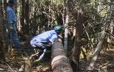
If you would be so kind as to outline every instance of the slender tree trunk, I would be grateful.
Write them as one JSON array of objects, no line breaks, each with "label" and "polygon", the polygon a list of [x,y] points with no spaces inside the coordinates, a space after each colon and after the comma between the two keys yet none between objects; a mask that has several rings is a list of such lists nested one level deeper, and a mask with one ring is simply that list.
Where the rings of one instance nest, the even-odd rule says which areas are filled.
[{"label": "slender tree trunk", "polygon": [[[79,62],[81,50],[81,43],[82,33],[83,29],[82,24],[83,21],[82,20],[83,18],[81,17],[83,17],[79,12],[77,16],[76,29],[76,34],[74,43],[74,47],[72,55],[74,61],[77,66],[78,67],[74,69],[80,70],[79,69]],[[75,16],[74,18],[76,19]]]},{"label": "slender tree trunk", "polygon": [[25,21],[24,23],[25,15],[25,0],[20,1],[22,2],[22,10],[21,21],[22,31],[25,32],[24,30],[25,28]]},{"label": "slender tree trunk", "polygon": [[101,9],[101,0],[98,0],[98,4],[97,11],[99,13]]},{"label": "slender tree trunk", "polygon": [[[27,0],[25,5],[25,19],[26,19],[26,25],[25,25],[26,28],[25,30],[27,32],[27,34],[29,34],[29,0]],[[27,31],[28,31],[28,32]]]},{"label": "slender tree trunk", "polygon": [[76,34],[74,43],[74,47],[72,51],[73,51],[72,54],[72,61],[71,59],[72,66],[74,65],[76,66],[73,68],[75,72],[77,68],[78,71],[79,69],[79,62],[80,54],[81,48],[80,50],[82,43],[81,45],[81,41],[83,30],[83,24],[87,19],[83,14],[83,12],[80,6],[77,6],[75,7],[76,0],[68,0],[67,3],[67,5],[69,13],[71,13],[76,22],[76,26],[75,24],[76,30]]},{"label": "slender tree trunk", "polygon": [[52,45],[52,60],[51,64],[53,72],[73,72],[68,59],[66,56],[64,49],[61,43],[57,41]]},{"label": "slender tree trunk", "polygon": [[[19,33],[21,32],[21,23],[20,16],[21,18],[20,14],[21,8],[20,10],[21,7],[22,6],[18,5],[17,10],[17,25]],[[20,1],[18,0],[17,3],[20,4]]]},{"label": "slender tree trunk", "polygon": [[2,0],[0,0],[0,15],[3,16],[3,9],[2,6],[3,8],[3,4]]},{"label": "slender tree trunk", "polygon": [[67,50],[68,44],[67,46],[68,42],[68,27],[67,29],[68,25],[68,12],[66,0],[64,0],[65,9],[64,12],[65,10],[64,14],[65,12],[64,16],[65,14],[64,19],[64,23],[65,31],[64,35],[65,33],[64,38],[64,47],[66,52]]},{"label": "slender tree trunk", "polygon": [[67,51],[68,43],[68,14],[66,14],[65,18],[66,18],[64,26],[65,28],[65,32],[64,35],[65,33],[64,38],[64,45],[65,51]]},{"label": "slender tree trunk", "polygon": [[93,70],[94,66],[95,63],[97,59],[99,54],[100,54],[100,52],[102,49],[103,44],[106,34],[106,33],[103,29],[101,36],[101,38],[98,44],[97,45],[95,52],[94,52],[92,60],[88,68],[88,70]]},{"label": "slender tree trunk", "polygon": [[0,40],[1,38],[0,43],[0,58],[1,60],[5,60],[5,56],[4,52],[5,44],[4,46],[5,42],[4,37],[4,32],[3,21],[3,17],[2,12],[3,14],[2,7],[2,1],[0,1]]},{"label": "slender tree trunk", "polygon": [[4,8],[6,12],[7,3],[7,0],[3,0],[4,2]]}]

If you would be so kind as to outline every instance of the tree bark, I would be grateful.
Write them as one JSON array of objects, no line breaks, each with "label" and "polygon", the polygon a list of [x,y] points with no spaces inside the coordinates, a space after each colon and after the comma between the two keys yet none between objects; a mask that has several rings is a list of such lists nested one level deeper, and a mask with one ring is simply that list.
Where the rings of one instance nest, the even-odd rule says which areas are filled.
[{"label": "tree bark", "polygon": [[69,62],[68,58],[66,56],[63,46],[60,42],[56,41],[52,46],[52,60],[51,65],[53,72],[73,72],[73,71]]},{"label": "tree bark", "polygon": [[64,35],[65,33],[64,38],[64,47],[67,52],[68,42],[68,27],[67,29],[68,25],[68,14],[66,14],[66,18],[64,26],[65,28],[65,30]]},{"label": "tree bark", "polygon": [[22,25],[23,34],[26,34],[23,32],[27,32],[23,29],[27,29],[25,27],[25,21],[24,23],[25,15],[25,0],[22,0],[22,9],[21,14],[22,12],[21,21],[21,27]]},{"label": "tree bark", "polygon": [[0,40],[1,38],[0,43],[0,60],[5,60],[5,56],[4,51],[5,46],[4,33],[3,21],[3,17],[2,12],[3,14],[2,7],[2,1],[0,1],[0,15],[1,13],[0,18]]},{"label": "tree bark", "polygon": [[71,60],[71,64],[73,68],[74,71],[79,70],[79,62],[81,49],[82,41],[81,41],[83,34],[83,23],[85,23],[86,22],[88,18],[87,19],[84,15],[85,13],[83,11],[82,7],[78,5],[76,5],[77,1],[76,3],[77,0],[68,0],[67,3],[67,7],[70,14],[72,15],[76,22],[75,26],[76,28],[76,35],[74,41],[74,48],[73,46],[71,57],[72,57]]}]

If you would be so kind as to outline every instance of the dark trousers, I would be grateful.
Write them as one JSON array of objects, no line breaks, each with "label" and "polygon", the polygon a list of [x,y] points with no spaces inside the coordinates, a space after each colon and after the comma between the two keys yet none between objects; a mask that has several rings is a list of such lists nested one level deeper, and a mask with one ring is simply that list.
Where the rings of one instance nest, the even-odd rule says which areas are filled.
[{"label": "dark trousers", "polygon": [[46,49],[46,50],[51,51],[51,48],[53,47],[49,46],[44,46],[45,48],[37,47],[34,48],[36,49],[40,49],[42,51],[39,52],[39,56],[42,54],[44,49],[46,48]]},{"label": "dark trousers", "polygon": [[[6,41],[13,44],[15,48],[20,48],[20,44],[17,32],[16,25],[17,24],[9,24],[7,35],[7,40],[9,41]],[[12,29],[9,28],[12,27]]]}]

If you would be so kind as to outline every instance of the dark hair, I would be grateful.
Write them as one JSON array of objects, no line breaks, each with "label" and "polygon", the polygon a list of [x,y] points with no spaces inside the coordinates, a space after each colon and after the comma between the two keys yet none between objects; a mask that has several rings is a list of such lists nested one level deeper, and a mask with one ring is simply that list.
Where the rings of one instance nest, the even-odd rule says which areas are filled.
[{"label": "dark hair", "polygon": [[9,3],[10,4],[14,4],[16,2],[13,0],[9,0],[8,4]]}]

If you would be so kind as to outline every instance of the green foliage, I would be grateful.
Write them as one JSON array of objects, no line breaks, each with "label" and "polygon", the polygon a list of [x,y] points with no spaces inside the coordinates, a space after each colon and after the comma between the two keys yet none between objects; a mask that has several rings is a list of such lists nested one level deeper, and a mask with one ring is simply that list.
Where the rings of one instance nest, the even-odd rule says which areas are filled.
[{"label": "green foliage", "polygon": [[39,0],[39,1],[42,5],[46,4],[45,5],[55,4],[56,5],[63,4],[64,2],[64,0]]},{"label": "green foliage", "polygon": [[100,16],[103,17],[105,17],[108,12],[107,12],[106,8],[103,8],[101,12],[100,11]]},{"label": "green foliage", "polygon": [[109,0],[112,2],[114,2],[114,0]]},{"label": "green foliage", "polygon": [[1,3],[3,1],[1,0],[0,0]]},{"label": "green foliage", "polygon": [[91,2],[91,0],[78,0],[78,2],[82,4],[86,4]]}]

